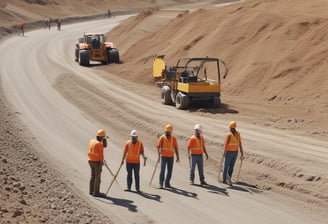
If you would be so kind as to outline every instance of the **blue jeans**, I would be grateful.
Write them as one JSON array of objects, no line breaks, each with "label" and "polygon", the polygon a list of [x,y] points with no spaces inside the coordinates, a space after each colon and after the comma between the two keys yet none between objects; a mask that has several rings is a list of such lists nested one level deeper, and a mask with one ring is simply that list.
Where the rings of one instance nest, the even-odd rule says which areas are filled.
[{"label": "blue jeans", "polygon": [[199,155],[191,155],[191,161],[190,176],[190,180],[193,181],[194,181],[194,177],[195,177],[194,173],[196,165],[197,165],[198,169],[198,172],[201,184],[203,181],[204,183],[204,179],[203,164],[203,155],[201,154]]},{"label": "blue jeans", "polygon": [[128,174],[127,175],[127,185],[128,189],[131,189],[132,181],[133,183],[132,176],[132,172],[134,172],[135,184],[136,191],[140,189],[140,184],[139,184],[140,179],[139,174],[140,166],[139,162],[138,164],[130,163],[126,163],[126,169]]},{"label": "blue jeans", "polygon": [[232,177],[234,166],[238,155],[238,151],[234,151],[234,152],[227,151],[225,157],[224,167],[223,176],[223,182],[226,182],[227,174],[231,177]]},{"label": "blue jeans", "polygon": [[172,174],[173,167],[174,157],[167,157],[161,156],[161,166],[159,180],[160,185],[162,186],[164,182],[165,169],[167,165],[167,172],[165,180],[165,185],[170,184],[170,181]]}]

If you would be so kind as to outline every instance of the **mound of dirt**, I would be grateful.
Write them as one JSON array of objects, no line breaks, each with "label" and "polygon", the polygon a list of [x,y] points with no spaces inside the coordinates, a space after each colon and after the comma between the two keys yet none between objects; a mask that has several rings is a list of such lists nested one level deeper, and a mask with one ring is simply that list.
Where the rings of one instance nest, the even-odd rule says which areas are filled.
[{"label": "mound of dirt", "polygon": [[[152,60],[155,55],[165,55],[165,60],[168,65],[174,65],[180,57],[217,57],[224,61],[228,67],[229,72],[226,78],[222,80],[222,92],[223,98],[235,97],[247,99],[246,103],[258,102],[285,107],[286,111],[282,110],[277,111],[278,120],[286,115],[303,116],[299,118],[306,125],[296,126],[300,129],[310,126],[309,134],[318,133],[327,137],[328,122],[323,123],[319,121],[324,119],[328,111],[328,81],[324,72],[328,67],[327,37],[328,33],[325,28],[328,23],[326,12],[328,2],[323,0],[308,1],[304,0],[278,0],[272,1],[254,0],[214,9],[200,9],[193,12],[181,14],[171,19],[167,24],[159,26],[154,18],[163,12],[157,11],[148,17],[140,15],[129,19],[111,32],[108,36],[121,49],[123,65],[113,65],[108,67],[109,71],[139,83],[152,85],[154,81],[152,77]],[[143,37],[134,38],[134,32],[139,34],[138,26],[146,24],[150,27],[158,26],[151,32],[143,33]],[[287,117],[286,122],[280,123],[284,126],[291,127]],[[126,36],[119,38],[125,32]],[[290,107],[293,111],[287,112]],[[293,108],[300,112],[294,112]]]}]

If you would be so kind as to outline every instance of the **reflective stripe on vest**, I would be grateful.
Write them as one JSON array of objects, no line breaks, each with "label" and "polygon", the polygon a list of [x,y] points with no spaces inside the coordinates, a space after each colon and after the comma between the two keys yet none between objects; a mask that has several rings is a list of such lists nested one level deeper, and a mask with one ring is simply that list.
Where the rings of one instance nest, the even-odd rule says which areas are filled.
[{"label": "reflective stripe on vest", "polygon": [[135,161],[135,162],[139,161],[139,158],[141,145],[140,141],[137,141],[136,144],[138,144],[138,148],[137,153],[136,155],[133,151],[133,147],[134,147],[131,140],[128,143],[128,150],[126,158],[127,161]]},{"label": "reflective stripe on vest", "polygon": [[100,153],[95,151],[96,144],[101,143],[95,139],[94,139],[89,142],[88,155],[88,160],[95,161],[101,161],[102,159],[102,155],[100,155]]},{"label": "reflective stripe on vest", "polygon": [[203,152],[203,138],[201,135],[200,138],[198,138],[194,135],[193,134],[192,139],[194,139],[195,140],[197,144],[196,147],[189,148],[191,149],[191,154],[202,154]]},{"label": "reflective stripe on vest", "polygon": [[237,136],[234,136],[233,133],[229,133],[228,136],[228,140],[226,148],[227,151],[238,151],[239,143],[240,139],[239,132],[237,132]]},{"label": "reflective stripe on vest", "polygon": [[173,136],[171,136],[170,140],[164,135],[162,136],[163,140],[163,144],[161,148],[161,155],[165,157],[173,157],[174,155],[173,140]]}]

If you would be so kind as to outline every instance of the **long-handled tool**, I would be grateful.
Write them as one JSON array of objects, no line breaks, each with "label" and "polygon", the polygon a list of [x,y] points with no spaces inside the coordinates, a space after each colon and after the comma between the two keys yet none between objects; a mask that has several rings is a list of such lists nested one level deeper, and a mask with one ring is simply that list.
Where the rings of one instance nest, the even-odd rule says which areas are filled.
[{"label": "long-handled tool", "polygon": [[114,176],[114,177],[108,188],[106,192],[106,196],[107,195],[109,191],[112,186],[114,181],[115,181],[120,170],[123,165],[123,163],[122,163]]},{"label": "long-handled tool", "polygon": [[237,177],[236,183],[237,182],[238,183],[241,170],[243,162],[243,161],[242,157],[241,160],[238,172]]},{"label": "long-handled tool", "polygon": [[153,171],[149,184],[150,187],[152,183],[152,181],[153,179],[157,169],[159,163],[159,159],[158,159],[155,165],[154,171]]},{"label": "long-handled tool", "polygon": [[220,180],[220,175],[223,169],[223,163],[225,155],[225,153],[223,153],[219,166],[218,175],[218,182],[222,182]]},{"label": "long-handled tool", "polygon": [[[103,160],[103,162],[104,166],[105,166],[112,176],[114,176],[114,174],[109,167],[106,161],[107,160]],[[118,184],[117,180],[114,181]]]}]

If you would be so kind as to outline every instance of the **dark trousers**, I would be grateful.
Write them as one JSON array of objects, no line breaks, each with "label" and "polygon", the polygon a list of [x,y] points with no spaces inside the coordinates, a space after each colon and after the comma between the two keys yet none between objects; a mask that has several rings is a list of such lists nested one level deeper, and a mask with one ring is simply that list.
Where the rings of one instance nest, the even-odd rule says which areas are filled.
[{"label": "dark trousers", "polygon": [[203,160],[203,156],[202,154],[198,155],[193,155],[192,153],[191,158],[190,176],[190,180],[193,181],[194,181],[195,174],[195,168],[197,164],[198,170],[198,172],[201,184],[203,181],[204,183],[204,177]]},{"label": "dark trousers", "polygon": [[128,189],[131,189],[131,186],[133,182],[132,176],[132,172],[134,173],[135,183],[135,189],[138,191],[140,188],[140,178],[139,173],[140,169],[140,165],[138,162],[137,164],[131,163],[126,163],[127,177],[127,185]]},{"label": "dark trousers", "polygon": [[167,166],[167,172],[165,180],[165,185],[170,184],[170,181],[172,174],[173,167],[174,157],[167,157],[161,156],[161,166],[159,180],[161,186],[162,186],[164,182],[165,170]]},{"label": "dark trousers", "polygon": [[223,182],[226,182],[227,174],[231,177],[232,177],[234,166],[238,155],[238,151],[232,152],[227,151],[225,157],[224,167],[223,176]]},{"label": "dark trousers", "polygon": [[88,161],[91,169],[91,177],[89,187],[89,194],[93,195],[95,194],[99,194],[100,192],[101,175],[102,169],[102,161]]}]

